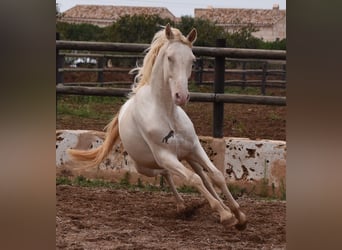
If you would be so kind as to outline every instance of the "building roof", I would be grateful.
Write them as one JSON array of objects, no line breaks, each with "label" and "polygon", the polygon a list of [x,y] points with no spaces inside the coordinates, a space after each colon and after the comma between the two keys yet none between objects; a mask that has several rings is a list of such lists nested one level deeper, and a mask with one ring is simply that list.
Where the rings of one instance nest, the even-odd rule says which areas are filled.
[{"label": "building roof", "polygon": [[127,15],[135,15],[135,14],[139,15],[143,14],[150,15],[157,15],[163,18],[169,18],[174,21],[175,17],[167,8],[161,7],[146,7],[124,6],[97,5],[77,5],[63,12],[63,16],[62,19],[69,20],[73,19],[78,20],[84,19],[85,20],[97,20],[110,21],[112,22],[117,20],[121,17]]},{"label": "building roof", "polygon": [[227,25],[243,25],[252,24],[256,26],[266,26],[275,24],[286,16],[286,10],[279,10],[279,8],[275,7],[272,9],[247,9],[225,8],[212,8],[210,7],[205,9],[201,8],[197,8],[194,10],[196,18],[205,18],[218,23],[216,24]]}]

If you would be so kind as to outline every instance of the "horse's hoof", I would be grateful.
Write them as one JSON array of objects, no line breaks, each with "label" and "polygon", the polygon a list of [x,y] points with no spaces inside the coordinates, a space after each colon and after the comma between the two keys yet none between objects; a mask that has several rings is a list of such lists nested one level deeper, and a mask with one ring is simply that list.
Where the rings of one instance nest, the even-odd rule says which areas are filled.
[{"label": "horse's hoof", "polygon": [[242,212],[240,210],[238,217],[239,215],[238,219],[239,217],[239,221],[235,226],[236,229],[241,231],[246,229],[247,225],[247,220],[246,215]]},{"label": "horse's hoof", "polygon": [[183,213],[186,211],[186,207],[184,203],[181,203],[177,204],[177,212],[178,214]]},{"label": "horse's hoof", "polygon": [[221,223],[227,228],[229,228],[237,224],[238,222],[238,221],[235,216],[231,216],[231,217],[227,219],[221,220]]},{"label": "horse's hoof", "polygon": [[242,231],[246,229],[247,225],[247,221],[243,222],[245,223],[239,224],[239,223],[235,225],[235,228],[240,231]]}]

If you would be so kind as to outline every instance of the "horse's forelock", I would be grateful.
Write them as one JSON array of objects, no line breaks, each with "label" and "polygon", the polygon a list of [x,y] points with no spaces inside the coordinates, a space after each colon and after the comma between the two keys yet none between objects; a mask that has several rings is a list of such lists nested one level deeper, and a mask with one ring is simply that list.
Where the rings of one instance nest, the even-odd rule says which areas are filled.
[{"label": "horse's forelock", "polygon": [[[144,58],[142,66],[134,68],[131,72],[137,71],[138,73],[135,78],[134,83],[133,92],[137,92],[139,88],[149,83],[152,71],[153,66],[161,48],[169,41],[165,34],[165,29],[164,29],[157,32],[153,38],[150,47],[144,52],[147,52]],[[171,28],[173,35],[172,41],[179,41],[187,45],[191,48],[192,46],[191,42],[176,28]]]}]

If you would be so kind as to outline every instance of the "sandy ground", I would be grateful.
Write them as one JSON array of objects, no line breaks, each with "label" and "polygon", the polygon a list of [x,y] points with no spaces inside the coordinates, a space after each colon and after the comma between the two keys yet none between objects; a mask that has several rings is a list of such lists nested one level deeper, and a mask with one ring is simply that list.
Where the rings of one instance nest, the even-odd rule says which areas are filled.
[{"label": "sandy ground", "polygon": [[64,185],[56,185],[56,249],[286,249],[286,201],[274,201],[243,197],[238,198],[238,202],[248,217],[249,223],[246,230],[240,232],[234,228],[226,228],[220,224],[218,214],[211,210],[207,201],[200,194],[182,194],[186,202],[187,210],[183,213],[177,213],[173,195],[165,192],[156,192],[117,190],[102,188],[89,188]]}]

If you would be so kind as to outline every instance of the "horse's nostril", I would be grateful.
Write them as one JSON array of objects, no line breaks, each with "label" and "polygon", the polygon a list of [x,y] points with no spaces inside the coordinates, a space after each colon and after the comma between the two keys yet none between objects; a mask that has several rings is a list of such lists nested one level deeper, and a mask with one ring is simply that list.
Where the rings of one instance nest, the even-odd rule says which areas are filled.
[{"label": "horse's nostril", "polygon": [[176,93],[175,95],[178,100],[180,97],[179,93]]}]

